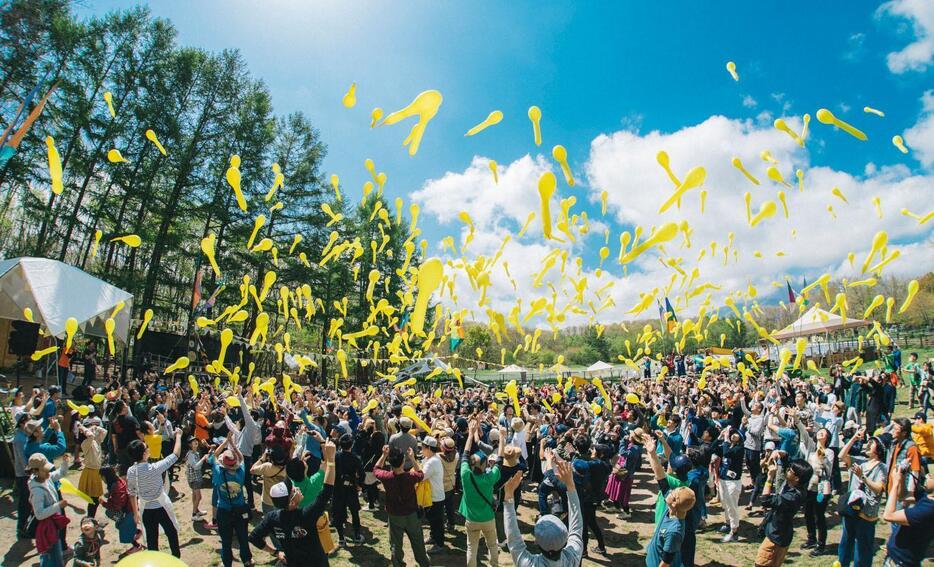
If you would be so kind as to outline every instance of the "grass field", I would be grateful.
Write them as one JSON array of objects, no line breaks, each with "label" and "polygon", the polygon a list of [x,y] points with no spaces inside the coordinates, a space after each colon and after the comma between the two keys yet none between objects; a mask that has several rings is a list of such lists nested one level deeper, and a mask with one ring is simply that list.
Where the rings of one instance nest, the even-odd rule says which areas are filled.
[{"label": "grass field", "polygon": [[[633,500],[633,518],[621,521],[611,512],[597,512],[605,534],[608,556],[593,556],[583,562],[583,566],[644,566],[644,549],[651,536],[655,494],[651,479],[645,470],[636,478]],[[716,530],[722,523],[723,515],[720,506],[710,506],[709,521],[712,528],[698,534],[697,564],[708,567],[752,565],[759,542],[755,532],[760,518],[748,518],[741,523],[739,542],[723,544]],[[205,567],[220,565],[219,540],[215,533],[204,529],[200,523],[193,525],[190,519],[191,501],[184,482],[179,482],[186,492],[175,497],[176,513],[181,524],[182,559],[190,566]],[[331,555],[331,566],[346,567],[364,565],[373,567],[387,565],[390,554],[385,515],[361,511],[361,520],[368,543],[340,549]],[[1,540],[11,546],[0,559],[1,566],[38,565],[38,558],[31,541],[14,541],[15,525],[13,501],[9,481],[5,480],[0,495],[0,532],[5,536]],[[800,546],[806,539],[803,516],[799,515],[795,536],[785,564],[806,567],[829,567],[835,559],[831,554],[812,559]],[[466,538],[460,526],[449,543],[449,552],[432,556],[432,564],[455,567],[465,565]],[[526,493],[520,511],[520,527],[530,543],[536,494]],[[116,542],[104,545],[102,565],[114,565],[118,560],[118,555],[125,547]],[[827,544],[835,551],[840,535],[839,523],[831,505],[828,516],[831,527]],[[896,416],[910,415],[907,405],[907,389],[900,389]],[[877,527],[877,544],[882,550],[891,528],[881,521]],[[254,560],[260,565],[274,565],[273,558],[265,552],[254,549]],[[68,528],[68,538],[71,543],[78,535],[77,514],[71,512],[72,521]],[[107,538],[111,542],[118,541],[113,525],[99,512],[98,517],[105,521]],[[499,557],[501,565],[512,565],[511,558],[504,552]],[[406,543],[406,565],[414,565],[414,559]],[[79,472],[73,470],[69,476],[77,485]],[[874,565],[881,565],[883,552],[877,555]],[[745,504],[750,493],[744,493],[741,503]],[[163,535],[161,542],[165,551],[167,546]],[[489,564],[484,554],[482,565]],[[239,554],[235,551],[235,557],[239,563]]]}]

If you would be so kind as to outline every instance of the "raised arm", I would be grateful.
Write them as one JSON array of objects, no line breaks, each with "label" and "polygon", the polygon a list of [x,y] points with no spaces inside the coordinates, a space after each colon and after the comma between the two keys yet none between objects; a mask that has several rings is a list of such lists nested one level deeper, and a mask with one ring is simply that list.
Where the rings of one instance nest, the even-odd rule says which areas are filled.
[{"label": "raised arm", "polygon": [[656,450],[657,448],[656,441],[646,434],[644,438],[644,447],[655,478],[658,481],[665,479],[667,475],[659,460]]}]

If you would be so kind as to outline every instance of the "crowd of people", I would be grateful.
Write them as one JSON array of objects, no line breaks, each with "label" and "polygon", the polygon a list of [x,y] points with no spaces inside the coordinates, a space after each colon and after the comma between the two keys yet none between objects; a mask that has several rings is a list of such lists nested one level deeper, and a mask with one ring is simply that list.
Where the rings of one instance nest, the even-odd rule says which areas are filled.
[{"label": "crowd of people", "polygon": [[[498,565],[509,557],[516,566],[579,566],[584,557],[606,555],[605,527],[609,514],[630,522],[638,512],[632,498],[634,484],[657,492],[652,535],[644,553],[648,567],[704,564],[697,552],[697,533],[717,529],[726,545],[738,541],[757,544],[756,566],[782,566],[789,549],[861,567],[882,556],[888,566],[921,566],[934,533],[934,436],[929,421],[934,385],[933,365],[912,354],[904,366],[890,355],[882,367],[853,373],[837,365],[825,376],[795,370],[775,377],[763,367],[750,375],[665,359],[671,370],[661,375],[597,383],[569,378],[555,383],[521,385],[513,398],[493,386],[424,385],[418,398],[389,382],[345,389],[277,380],[274,390],[223,382],[203,374],[193,386],[184,376],[146,372],[124,383],[114,378],[102,385],[93,375],[63,400],[62,386],[16,390],[10,409],[16,428],[14,438],[17,538],[34,540],[41,566],[100,566],[102,546],[119,546],[121,556],[162,547],[181,558],[180,525],[189,522],[218,534],[223,566],[233,565],[235,542],[242,565],[252,566],[257,554],[285,565],[325,566],[334,547],[371,545],[361,527],[360,512],[385,512],[393,567],[403,566],[407,540],[417,565],[452,564],[452,533],[466,532],[466,565]],[[893,418],[897,389],[908,388],[913,417]],[[522,535],[516,514],[524,507],[537,517],[532,534]],[[69,471],[81,471],[76,487],[88,500],[64,496]],[[77,541],[67,541],[68,508],[81,524]],[[179,498],[191,498],[191,518],[179,518],[174,507]],[[103,541],[103,523],[113,522],[119,541]],[[840,541],[828,540],[828,530],[838,519],[842,526]],[[804,521],[806,541],[794,541],[794,527]]]}]

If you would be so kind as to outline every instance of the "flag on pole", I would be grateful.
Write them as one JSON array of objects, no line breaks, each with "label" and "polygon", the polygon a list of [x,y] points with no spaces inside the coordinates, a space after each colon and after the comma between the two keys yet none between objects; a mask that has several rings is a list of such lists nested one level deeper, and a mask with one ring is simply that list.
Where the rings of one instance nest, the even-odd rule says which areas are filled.
[{"label": "flag on pole", "polygon": [[668,298],[666,296],[665,301],[665,318],[667,322],[667,326],[666,327],[668,332],[672,332],[678,321],[674,310]]},{"label": "flag on pole", "polygon": [[662,332],[667,332],[668,326],[666,322],[666,315],[665,310],[660,301],[656,299],[658,310],[660,325]]},{"label": "flag on pole", "polygon": [[790,285],[790,281],[786,280],[786,284],[788,297],[788,301],[790,305],[795,303],[796,299],[796,297],[794,292]]},{"label": "flag on pole", "polygon": [[[808,295],[807,293],[803,293],[802,296],[803,300],[802,302],[805,307],[809,304]],[[807,288],[808,284],[807,285],[806,277],[803,277],[803,281],[802,288],[803,289]]]},{"label": "flag on pole", "polygon": [[457,347],[461,344],[465,337],[465,332],[462,324],[459,320],[455,325],[455,327],[452,331],[451,336],[449,340],[450,344],[450,351],[452,352],[456,351]]},{"label": "flag on pole", "polygon": [[201,300],[202,296],[201,283],[202,279],[202,275],[200,267],[196,273],[193,292],[191,308],[193,312],[199,304]]}]

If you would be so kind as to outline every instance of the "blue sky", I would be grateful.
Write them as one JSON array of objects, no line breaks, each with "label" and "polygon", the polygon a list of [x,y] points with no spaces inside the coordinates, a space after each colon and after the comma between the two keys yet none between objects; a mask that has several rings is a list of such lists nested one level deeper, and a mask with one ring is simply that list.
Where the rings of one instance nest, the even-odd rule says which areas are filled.
[{"label": "blue sky", "polygon": [[[671,136],[720,114],[734,123],[765,131],[773,117],[794,119],[823,107],[865,129],[871,140],[863,144],[812,120],[812,136],[805,154],[788,149],[788,160],[853,175],[853,182],[929,182],[933,149],[903,155],[892,148],[890,136],[921,125],[927,116],[922,95],[934,85],[931,72],[932,10],[921,0],[898,0],[884,7],[872,2],[628,2],[608,3],[508,2],[351,2],[162,0],[148,4],[154,15],[170,19],[179,31],[179,43],[211,49],[239,48],[253,73],[269,85],[277,113],[301,110],[316,124],[329,148],[324,170],[340,175],[343,187],[356,197],[368,176],[362,161],[369,156],[389,177],[387,194],[407,196],[420,188],[427,199],[438,193],[424,190],[447,173],[463,175],[476,155],[491,158],[505,166],[529,154],[549,156],[552,144],[565,144],[579,186],[561,193],[578,195],[578,209],[599,217],[598,192],[614,185],[603,176],[603,187],[592,187],[601,159],[591,148],[597,136],[629,131],[642,143],[653,130]],[[438,116],[429,125],[418,154],[410,158],[401,144],[409,125],[369,129],[370,109],[398,110],[424,89],[440,89],[445,99]],[[791,274],[835,267],[826,258],[804,258],[774,268]],[[425,214],[423,226],[430,241],[460,229],[456,221],[444,224],[437,215]],[[542,107],[544,144],[535,148],[525,110],[532,104]],[[506,115],[501,124],[469,139],[462,134],[496,108]],[[123,1],[88,1],[84,13],[100,13],[126,5]],[[351,82],[357,82],[357,107],[347,111],[340,99]],[[622,212],[604,220],[614,234],[631,224]],[[929,191],[906,196],[919,198],[915,212],[926,213],[933,201]],[[929,231],[904,231],[902,242],[921,242]],[[578,250],[592,267],[600,243]],[[515,219],[489,219],[489,228],[515,228]],[[735,60],[741,80],[734,83],[723,66]],[[862,112],[865,104],[886,111],[884,120]],[[619,194],[610,209],[623,210],[627,197]],[[683,172],[693,165],[672,156],[672,163]],[[529,188],[529,211],[538,205],[534,187]],[[888,167],[898,168],[885,179],[878,175]],[[687,147],[711,141],[683,139]],[[459,190],[478,190],[465,180]],[[902,57],[889,55],[913,45]],[[665,174],[652,162],[654,174]]]}]

